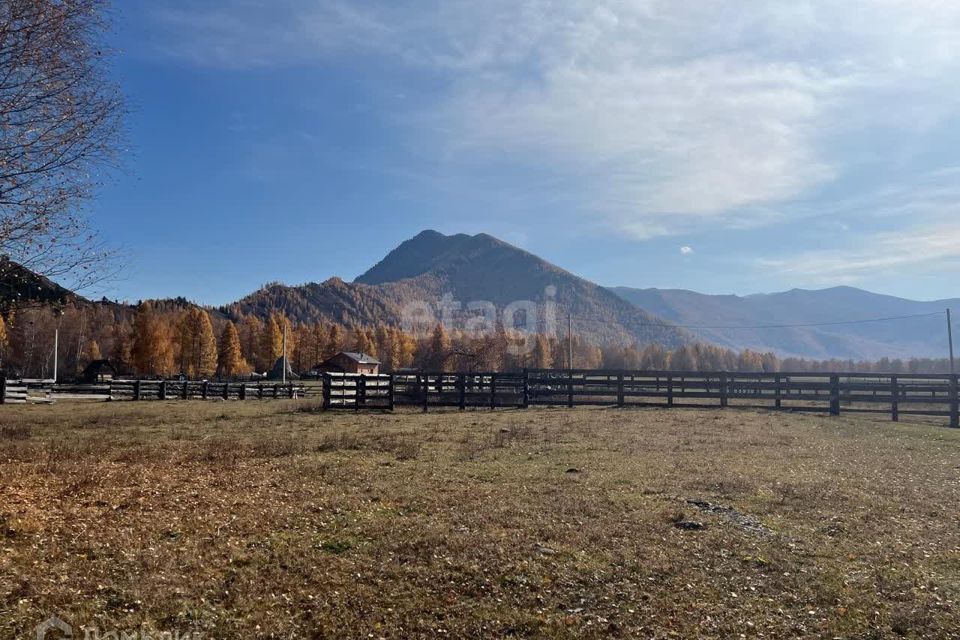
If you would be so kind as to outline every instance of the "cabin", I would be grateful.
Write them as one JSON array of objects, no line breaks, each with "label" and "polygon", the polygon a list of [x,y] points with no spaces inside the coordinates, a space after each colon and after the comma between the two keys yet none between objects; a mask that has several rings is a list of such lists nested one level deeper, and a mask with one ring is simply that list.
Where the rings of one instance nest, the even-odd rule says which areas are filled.
[{"label": "cabin", "polygon": [[108,359],[98,359],[90,362],[80,376],[80,383],[93,384],[112,381],[117,375],[117,369]]},{"label": "cabin", "polygon": [[379,374],[382,363],[375,358],[367,354],[352,352],[341,352],[313,368],[317,371],[325,373],[341,373],[371,375],[375,375]]}]

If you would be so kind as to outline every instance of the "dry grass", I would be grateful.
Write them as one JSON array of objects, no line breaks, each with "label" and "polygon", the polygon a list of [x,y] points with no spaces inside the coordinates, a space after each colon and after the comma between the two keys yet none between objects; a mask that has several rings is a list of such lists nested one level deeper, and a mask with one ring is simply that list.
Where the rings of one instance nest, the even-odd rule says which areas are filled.
[{"label": "dry grass", "polygon": [[551,410],[379,415],[314,414],[287,403],[169,403],[4,407],[0,412],[0,637],[23,637],[51,612],[100,629],[203,630],[207,637],[462,637],[939,638],[960,637],[960,531],[955,513],[960,500],[960,432],[928,426],[739,411]]}]

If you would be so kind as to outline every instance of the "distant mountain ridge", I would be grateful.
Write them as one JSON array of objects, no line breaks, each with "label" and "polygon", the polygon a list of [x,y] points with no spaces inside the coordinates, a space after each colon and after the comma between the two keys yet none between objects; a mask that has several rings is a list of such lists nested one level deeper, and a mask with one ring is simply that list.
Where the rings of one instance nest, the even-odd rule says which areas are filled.
[{"label": "distant mountain ridge", "polygon": [[[780,355],[819,359],[877,360],[881,358],[946,357],[948,350],[944,312],[948,306],[960,311],[960,298],[925,302],[873,293],[847,285],[820,290],[793,289],[785,292],[744,296],[726,295],[707,295],[685,290],[614,288],[610,289],[626,300],[676,324],[706,327],[688,329],[702,339],[728,348],[773,351]],[[726,329],[714,327],[754,327],[770,325],[820,324],[917,315],[938,314],[930,317],[826,326],[743,329]]]},{"label": "distant mountain ridge", "polygon": [[261,313],[278,308],[297,320],[325,320],[351,324],[400,323],[404,306],[417,300],[437,304],[445,294],[463,304],[475,301],[491,302],[501,311],[514,301],[527,300],[542,304],[547,296],[548,287],[554,287],[558,319],[565,329],[566,313],[571,313],[574,332],[597,344],[643,342],[675,347],[691,339],[689,335],[626,301],[607,289],[576,276],[532,254],[486,234],[449,236],[433,231],[424,231],[399,246],[368,271],[351,283],[336,279],[293,287],[277,284],[270,285],[225,308],[230,313]]}]

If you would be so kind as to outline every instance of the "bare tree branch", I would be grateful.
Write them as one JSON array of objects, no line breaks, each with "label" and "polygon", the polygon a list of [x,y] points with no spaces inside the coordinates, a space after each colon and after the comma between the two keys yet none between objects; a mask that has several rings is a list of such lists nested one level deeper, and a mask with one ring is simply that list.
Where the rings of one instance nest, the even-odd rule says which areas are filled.
[{"label": "bare tree branch", "polygon": [[100,185],[97,177],[115,167],[121,145],[124,102],[118,88],[106,77],[110,51],[103,45],[107,0],[4,0],[0,5],[0,256],[43,276],[60,279],[73,290],[103,279],[115,254],[107,250],[87,223],[84,208]]}]

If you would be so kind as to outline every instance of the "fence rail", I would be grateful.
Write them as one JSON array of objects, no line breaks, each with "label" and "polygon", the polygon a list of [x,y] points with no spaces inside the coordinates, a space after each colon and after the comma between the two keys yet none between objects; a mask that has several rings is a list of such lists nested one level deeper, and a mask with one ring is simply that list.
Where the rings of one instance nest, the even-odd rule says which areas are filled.
[{"label": "fence rail", "polygon": [[325,374],[323,387],[324,407],[330,409],[392,409],[397,406],[421,407],[425,412],[432,408],[525,408],[533,406],[704,407],[734,407],[824,413],[886,413],[895,421],[907,415],[946,417],[952,427],[960,427],[960,398],[958,394],[958,376],[947,374],[759,373],[724,372],[554,370],[528,370],[521,373],[434,373],[375,375]]},{"label": "fence rail", "polygon": [[951,426],[960,428],[960,398],[957,374],[770,373],[657,371],[528,370],[515,373],[413,373],[374,375],[324,374],[321,385],[267,382],[199,382],[172,380],[123,380],[85,385],[58,385],[42,380],[9,380],[0,375],[0,404],[63,399],[119,400],[212,400],[291,399],[322,396],[324,409],[391,410],[398,406],[418,407],[425,411],[435,408],[525,408],[533,406],[741,407],[805,412],[889,414],[894,421],[910,415],[947,418]]}]

